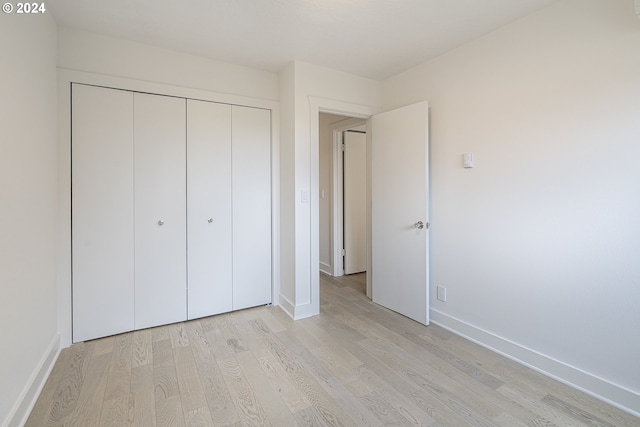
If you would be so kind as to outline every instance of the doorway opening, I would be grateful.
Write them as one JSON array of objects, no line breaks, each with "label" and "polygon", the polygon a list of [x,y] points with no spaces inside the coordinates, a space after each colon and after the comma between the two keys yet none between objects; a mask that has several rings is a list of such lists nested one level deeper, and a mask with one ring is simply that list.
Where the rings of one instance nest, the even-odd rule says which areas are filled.
[{"label": "doorway opening", "polygon": [[366,294],[367,241],[367,155],[366,123],[365,119],[319,112],[319,241],[320,275],[326,280],[330,280],[340,286],[349,286]]},{"label": "doorway opening", "polygon": [[[311,306],[315,313],[320,313],[320,204],[322,188],[320,180],[320,113],[330,113],[365,120],[367,129],[367,219],[367,258],[366,295],[374,302],[426,325],[429,321],[429,304],[428,201],[429,197],[428,102],[421,102],[380,113],[371,108],[331,100],[310,97],[311,161],[311,201],[317,205],[310,210],[310,239],[311,259],[310,274]],[[374,199],[379,201],[372,205]]]}]

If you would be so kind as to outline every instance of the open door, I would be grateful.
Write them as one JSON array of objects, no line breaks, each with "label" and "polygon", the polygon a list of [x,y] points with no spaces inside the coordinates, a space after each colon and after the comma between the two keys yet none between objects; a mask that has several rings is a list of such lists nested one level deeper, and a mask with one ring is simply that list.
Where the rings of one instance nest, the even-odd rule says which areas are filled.
[{"label": "open door", "polygon": [[371,197],[372,261],[371,276],[372,298],[374,302],[426,325],[429,323],[428,261],[428,237],[429,233],[428,204],[428,103],[422,102],[373,116],[371,120]]},{"label": "open door", "polygon": [[344,187],[343,194],[344,199],[343,203],[344,259],[344,274],[352,274],[366,271],[367,255],[367,229],[366,222],[367,206],[366,202],[367,170],[366,148],[367,142],[366,133],[358,131],[344,131],[343,136],[344,157],[343,166],[343,183]]}]

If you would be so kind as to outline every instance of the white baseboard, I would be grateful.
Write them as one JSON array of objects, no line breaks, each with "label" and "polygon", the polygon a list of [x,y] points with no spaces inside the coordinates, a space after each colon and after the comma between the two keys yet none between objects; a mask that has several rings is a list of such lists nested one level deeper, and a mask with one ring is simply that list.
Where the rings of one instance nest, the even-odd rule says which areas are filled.
[{"label": "white baseboard", "polygon": [[436,310],[430,309],[431,322],[484,347],[581,391],[616,407],[635,416],[640,417],[640,394],[560,361],[530,349]]},{"label": "white baseboard", "polygon": [[57,359],[60,352],[60,335],[56,334],[28,381],[6,420],[3,422],[2,427],[20,427],[25,424],[32,409],[36,402]]},{"label": "white baseboard", "polygon": [[292,302],[282,295],[281,294],[279,298],[280,302],[279,307],[290,317],[294,320],[294,306]]},{"label": "white baseboard", "polygon": [[309,303],[308,304],[300,305],[296,306],[293,319],[298,320],[314,316],[319,314],[313,304]]},{"label": "white baseboard", "polygon": [[280,307],[294,320],[298,320],[310,317],[319,314],[311,303],[303,305],[296,306],[284,296],[280,295]]},{"label": "white baseboard", "polygon": [[333,275],[333,271],[332,267],[328,264],[323,262],[320,262],[319,265],[319,270],[324,273],[329,275]]}]

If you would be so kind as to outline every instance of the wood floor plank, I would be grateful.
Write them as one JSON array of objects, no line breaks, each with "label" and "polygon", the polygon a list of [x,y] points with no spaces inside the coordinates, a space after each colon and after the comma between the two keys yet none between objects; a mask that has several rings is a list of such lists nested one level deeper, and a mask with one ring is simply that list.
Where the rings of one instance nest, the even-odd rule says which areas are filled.
[{"label": "wood floor plank", "polygon": [[599,418],[608,423],[618,427],[636,427],[640,426],[640,420],[632,415],[607,405],[603,405],[601,401],[577,390],[549,379],[550,384],[546,389],[552,391],[553,395],[573,405],[580,410]]},{"label": "wood floor plank", "polygon": [[189,426],[192,425],[212,425],[213,422],[199,374],[198,374],[194,357],[191,347],[178,347],[174,349],[174,356],[176,367],[176,371],[182,407],[185,414],[185,424]]},{"label": "wood floor plank", "polygon": [[356,369],[364,363],[345,350],[339,335],[335,334],[332,335],[319,328],[316,328],[313,322],[308,322],[301,321],[300,324],[322,344],[314,349],[314,355],[323,361],[330,371],[341,374],[337,376],[347,379],[352,378]]},{"label": "wood floor plank", "polygon": [[[435,349],[431,344],[422,345],[421,339],[412,332],[402,331],[395,333],[385,327],[390,325],[388,318],[383,324],[370,327],[375,336],[385,341],[392,342],[409,353],[418,356],[420,360],[428,362],[430,367],[435,368],[454,380],[464,384],[466,388],[488,404],[493,405],[496,411],[510,411],[523,420],[528,420],[535,415],[518,404],[502,399],[501,395],[493,390],[496,383],[491,376],[455,356],[450,356],[446,352]],[[440,340],[442,335],[448,338],[448,334],[438,333],[432,338]],[[468,382],[461,376],[468,375],[477,380]],[[353,318],[348,321],[353,324]],[[394,329],[393,324],[390,329]],[[450,391],[455,392],[452,388]]]},{"label": "wood floor plank", "polygon": [[[446,374],[455,381],[465,385],[468,391],[478,396],[488,404],[491,404],[497,410],[501,410],[510,413],[520,419],[527,421],[535,417],[535,414],[528,410],[518,403],[504,399],[502,395],[496,391],[496,388],[503,384],[503,381],[497,378],[487,371],[481,369],[482,365],[476,365],[470,357],[465,361],[463,353],[459,357],[439,347],[436,342],[440,343],[438,338],[432,337],[425,337],[424,341],[410,333],[402,335],[406,338],[413,344],[420,346],[438,358],[439,360],[430,359],[430,364]],[[411,354],[420,355],[424,355],[422,351],[412,346]],[[448,370],[438,361],[440,360],[453,367],[454,371]],[[471,377],[475,381],[465,381],[464,375]]]},{"label": "wood floor plank", "polygon": [[153,334],[151,330],[147,329],[133,332],[133,352],[132,367],[138,367],[153,364],[153,352],[152,348],[153,338]]},{"label": "wood floor plank", "polygon": [[235,347],[228,347],[227,354],[216,359],[221,371],[226,385],[229,390],[238,414],[243,425],[254,426],[266,425],[266,414],[263,407],[258,401],[255,394],[241,369],[235,354]]},{"label": "wood floor plank", "polygon": [[128,417],[129,399],[128,397],[116,397],[103,402],[99,426],[104,426],[113,427],[126,425]]},{"label": "wood floor plank", "polygon": [[173,326],[171,325],[164,325],[166,326],[161,326],[152,328],[150,329],[152,333],[152,338],[153,342],[157,341],[161,341],[165,340],[170,339],[169,334],[169,329]]},{"label": "wood floor plank", "polygon": [[170,340],[167,336],[167,339],[155,341],[152,342],[152,351],[153,365],[154,367],[172,365],[174,364],[173,351]]},{"label": "wood floor plank", "polygon": [[527,425],[519,420],[513,416],[505,412],[503,412],[495,418],[494,417],[493,421],[496,425],[502,427],[527,427]]},{"label": "wood floor plank", "polygon": [[123,425],[127,422],[130,396],[131,382],[131,368],[133,356],[133,342],[134,334],[129,333],[116,336],[113,345],[107,383],[105,388],[104,397],[104,401],[101,413],[100,424],[106,426],[116,426]]},{"label": "wood floor plank", "polygon": [[156,419],[156,426],[184,426],[185,424],[177,377],[175,360],[173,354],[173,349],[170,335],[174,325],[168,325],[160,328],[163,332],[156,335],[154,333],[154,337],[159,339],[152,342],[153,360],[153,374],[154,396]]},{"label": "wood floor plank", "polygon": [[291,412],[272,383],[269,378],[252,352],[245,352],[237,355],[237,359],[240,367],[243,373],[246,377],[257,400],[264,411],[266,420],[285,419],[292,415]]},{"label": "wood floor plank", "polygon": [[[203,322],[189,322],[187,329],[191,345],[193,356],[210,412],[212,420],[215,425],[232,425],[240,421],[235,409],[233,402],[224,381],[222,374],[214,357],[214,351],[205,331]],[[214,328],[209,328],[209,332],[217,331],[217,326]]]},{"label": "wood floor plank", "polygon": [[109,370],[112,359],[112,355],[108,353],[94,354],[89,362],[88,371],[91,375],[86,375],[85,380],[79,394],[78,402],[76,408],[71,416],[67,425],[80,427],[87,426],[97,426],[100,424],[101,412],[103,407],[105,391],[107,383]]},{"label": "wood floor plank", "polygon": [[54,398],[55,393],[64,375],[69,359],[74,352],[73,347],[61,350],[49,376],[47,379],[38,399],[25,424],[25,427],[37,427],[45,425],[50,416],[50,411]]},{"label": "wood floor plank", "polygon": [[508,385],[503,385],[497,390],[507,398],[517,402],[529,409],[540,417],[551,422],[556,425],[570,427],[583,426],[585,425],[568,416],[561,411],[556,410],[552,407],[538,399],[534,397],[529,396],[517,389],[513,388]]},{"label": "wood floor plank", "polygon": [[114,336],[110,336],[91,341],[93,348],[93,354],[96,355],[110,353],[113,351],[113,347],[116,337]]},{"label": "wood floor plank", "polygon": [[156,426],[185,426],[184,416],[177,379],[175,365],[168,365],[154,366],[154,390],[156,414]]},{"label": "wood floor plank", "polygon": [[[270,337],[268,341],[270,350],[276,357],[278,361],[288,374],[300,392],[315,410],[314,413],[317,414],[321,422],[320,425],[343,426],[347,426],[356,425],[345,412],[341,409],[318,383],[311,373],[305,369],[279,340],[274,337]],[[289,332],[288,330],[278,334],[280,335]]]},{"label": "wood floor plank", "polygon": [[133,367],[131,379],[131,390],[129,402],[129,416],[126,424],[131,427],[141,426],[148,427],[152,427],[156,425],[155,395],[153,365],[146,364],[141,366]]},{"label": "wood floor plank", "polygon": [[251,349],[252,352],[274,389],[291,412],[294,413],[306,408],[311,404],[298,391],[294,383],[290,378],[285,369],[278,361],[275,355],[270,351],[269,340],[274,340],[275,332],[282,332],[286,330],[278,328],[277,331],[271,330],[268,325],[260,319],[255,319],[250,322],[255,332],[256,339]]},{"label": "wood floor plank", "polygon": [[173,348],[181,347],[185,347],[189,345],[189,341],[185,327],[184,322],[168,325],[168,331],[171,342]]},{"label": "wood floor plank", "polygon": [[272,426],[412,426],[607,427],[639,427],[640,419],[486,349],[435,325],[425,326],[369,301],[364,295],[365,273],[341,277],[320,276],[320,315],[294,322],[280,307],[266,306],[89,341],[62,350],[25,426],[175,426],[192,425],[236,427],[249,425]]},{"label": "wood floor plank", "polygon": [[401,386],[403,392],[399,391],[390,384],[384,381],[378,374],[382,370],[378,369],[375,373],[368,365],[361,365],[357,371],[359,376],[364,382],[368,384],[373,391],[368,394],[373,395],[376,400],[383,400],[390,407],[413,425],[431,425],[436,421],[431,416],[416,405],[405,393],[412,388]]},{"label": "wood floor plank", "polygon": [[285,330],[291,330],[289,329],[295,330],[297,327],[296,321],[295,321],[286,313],[282,309],[278,307],[267,307],[267,309],[272,316],[280,323]]},{"label": "wood floor plank", "polygon": [[[457,411],[462,411],[467,417],[477,413],[478,422],[496,417],[502,410],[481,397],[473,393],[440,371],[427,366],[423,366],[418,359],[394,344],[383,341],[368,339],[360,344],[370,351],[384,363],[402,376],[415,383],[422,389]],[[457,397],[464,396],[464,403]]]},{"label": "wood floor plank", "polygon": [[297,421],[296,420],[293,415],[294,414],[290,414],[286,416],[285,417],[276,419],[270,420],[270,424],[274,427],[297,427],[298,425]]},{"label": "wood floor plank", "polygon": [[[296,341],[296,337],[288,331],[285,331],[277,335],[284,338],[283,341],[289,351],[293,352],[304,368],[314,376],[318,383],[348,415],[357,425],[364,426],[371,426],[378,425],[379,421],[347,388],[344,383],[336,378],[317,357],[318,353],[323,351],[323,346],[313,349],[313,353],[307,348]],[[335,355],[331,356],[327,355],[329,359],[336,360]],[[331,353],[331,348],[326,350]],[[361,362],[355,365],[357,366],[361,365]]]},{"label": "wood floor plank", "polygon": [[349,350],[365,361],[369,371],[374,372],[378,376],[387,384],[402,395],[405,396],[423,412],[427,414],[434,420],[444,425],[464,425],[469,424],[455,411],[454,411],[436,395],[421,388],[413,381],[405,375],[399,375],[398,371],[393,363],[389,366],[373,356],[371,351],[362,347],[363,342],[349,345]]},{"label": "wood floor plank", "polygon": [[231,314],[227,314],[220,317],[219,322],[219,328],[228,346],[234,353],[238,353],[248,351],[248,347],[245,342],[245,337],[241,335],[235,326],[234,316]]},{"label": "wood floor plank", "polygon": [[309,427],[324,426],[326,425],[322,420],[320,416],[316,410],[312,407],[308,407],[294,413],[294,418],[298,426],[303,427]]},{"label": "wood floor plank", "polygon": [[276,391],[291,413],[297,412],[309,407],[311,405],[304,396],[297,390],[296,386],[284,369],[270,350],[267,343],[262,343],[252,351],[263,371]]},{"label": "wood floor plank", "polygon": [[478,382],[495,390],[505,383],[479,367],[467,362],[451,352],[444,349],[440,346],[432,342],[426,337],[422,337],[410,332],[405,332],[404,337],[425,349],[462,372],[468,375]]},{"label": "wood floor plank", "polygon": [[532,427],[561,427],[541,416],[537,416],[527,424],[527,426]]},{"label": "wood floor plank", "polygon": [[111,360],[108,379],[105,394],[105,400],[118,399],[126,398],[129,394],[131,381],[131,371],[133,343],[133,334],[123,334],[116,337],[111,355]]},{"label": "wood floor plank", "polygon": [[411,426],[415,424],[408,420],[399,413],[396,410],[383,396],[375,392],[372,392],[359,398],[362,403],[366,406],[381,424],[386,425]]},{"label": "wood floor plank", "polygon": [[439,371],[428,366],[421,366],[421,361],[394,344],[384,341],[368,339],[359,344],[376,356],[380,361],[409,381],[417,385],[419,390],[413,393],[414,397],[420,395],[424,399],[432,401],[436,400],[445,405],[452,412],[462,419],[473,425],[491,425],[490,419],[499,414],[499,409],[461,387]]},{"label": "wood floor plank", "polygon": [[594,415],[582,410],[571,404],[548,393],[541,401],[560,410],[564,413],[584,424],[589,426],[600,427],[614,427],[613,425],[605,421]]},{"label": "wood floor plank", "polygon": [[277,311],[282,314],[282,310],[278,307],[268,307],[261,310],[260,309],[261,319],[268,327],[273,333],[284,331],[286,329],[284,325],[273,314],[274,311]]},{"label": "wood floor plank", "polygon": [[56,426],[68,422],[71,415],[75,411],[79,396],[91,357],[92,351],[92,346],[85,343],[81,343],[72,348],[70,357],[67,360],[66,368],[59,382],[53,397],[48,415],[44,421],[44,425],[51,425]]}]

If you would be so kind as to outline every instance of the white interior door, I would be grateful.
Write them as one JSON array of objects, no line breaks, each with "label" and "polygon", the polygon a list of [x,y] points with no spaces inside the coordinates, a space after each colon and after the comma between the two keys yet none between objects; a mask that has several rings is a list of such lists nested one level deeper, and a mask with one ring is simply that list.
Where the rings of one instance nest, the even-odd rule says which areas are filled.
[{"label": "white interior door", "polygon": [[134,93],[134,122],[135,228],[135,328],[139,329],[186,320],[187,314],[186,281],[186,100],[182,98]]},{"label": "white interior door", "polygon": [[131,92],[74,84],[72,88],[72,221],[73,341],[77,342],[134,330],[134,258],[133,159],[131,154],[133,149],[133,96]]},{"label": "white interior door", "polygon": [[367,242],[366,207],[366,182],[367,178],[366,169],[366,132],[344,131],[343,135],[344,151],[344,182],[344,219],[343,223],[344,231],[344,274],[352,274],[366,271],[366,246]]},{"label": "white interior door", "polygon": [[271,303],[271,123],[270,110],[237,106],[232,106],[232,166],[233,230],[233,310]]},{"label": "white interior door", "polygon": [[371,173],[372,269],[371,273],[373,301],[423,324],[429,323],[428,257],[428,104],[423,102],[383,113],[372,117],[371,154]]},{"label": "white interior door", "polygon": [[232,217],[231,168],[231,105],[200,101],[188,99],[187,104],[187,242],[188,262],[188,318],[192,319],[232,311]]}]

